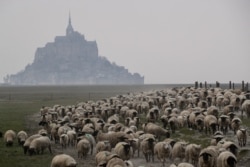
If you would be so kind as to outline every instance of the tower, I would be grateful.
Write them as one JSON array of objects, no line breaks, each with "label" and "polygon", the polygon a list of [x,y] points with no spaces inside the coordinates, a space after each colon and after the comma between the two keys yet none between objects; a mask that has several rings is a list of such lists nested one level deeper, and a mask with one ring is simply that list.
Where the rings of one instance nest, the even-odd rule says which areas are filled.
[{"label": "tower", "polygon": [[66,35],[68,35],[74,32],[73,28],[71,24],[71,17],[69,12],[69,20],[68,25],[66,31]]}]

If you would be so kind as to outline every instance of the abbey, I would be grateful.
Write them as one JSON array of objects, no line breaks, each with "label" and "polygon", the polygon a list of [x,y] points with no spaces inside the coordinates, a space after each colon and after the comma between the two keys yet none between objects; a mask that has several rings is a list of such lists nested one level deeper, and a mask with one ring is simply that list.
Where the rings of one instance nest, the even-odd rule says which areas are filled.
[{"label": "abbey", "polygon": [[5,83],[13,85],[59,85],[102,84],[144,84],[144,77],[137,73],[132,74],[125,67],[116,65],[115,63],[112,63],[104,57],[98,56],[98,49],[96,41],[87,41],[84,36],[78,32],[74,30],[71,24],[71,19],[69,16],[69,20],[65,36],[56,36],[54,42],[48,43],[43,48],[37,48],[34,60],[32,64],[28,64],[25,69],[21,71],[16,74],[6,76],[4,79]]}]

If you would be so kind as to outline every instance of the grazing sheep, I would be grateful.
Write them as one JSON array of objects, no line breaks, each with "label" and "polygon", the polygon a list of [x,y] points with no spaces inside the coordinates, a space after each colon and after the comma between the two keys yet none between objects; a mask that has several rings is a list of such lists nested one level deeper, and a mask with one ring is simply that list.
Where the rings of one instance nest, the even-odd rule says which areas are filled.
[{"label": "grazing sheep", "polygon": [[97,141],[96,148],[96,153],[98,153],[102,151],[111,151],[111,146],[109,141],[99,141],[98,143]]},{"label": "grazing sheep", "polygon": [[42,136],[34,139],[33,139],[31,143],[30,142],[29,150],[28,150],[30,155],[36,154],[40,154],[40,151],[42,155],[44,151],[47,147],[50,153],[52,153],[51,148],[51,143],[50,139],[46,136]]},{"label": "grazing sheep", "polygon": [[154,161],[154,151],[155,139],[153,138],[147,138],[143,139],[141,143],[141,147],[142,153],[143,153],[146,160],[146,162],[150,162],[150,160],[151,158],[153,163]]},{"label": "grazing sheep", "polygon": [[201,150],[201,145],[194,144],[190,144],[186,146],[185,152],[185,156],[186,162],[188,162],[194,165],[195,166],[197,166],[198,162],[198,158]]},{"label": "grazing sheep", "polygon": [[125,142],[121,142],[117,143],[114,149],[114,151],[121,159],[125,160],[129,160],[131,156],[131,153],[130,144],[129,144]]},{"label": "grazing sheep", "polygon": [[164,129],[161,127],[153,123],[146,123],[142,125],[142,129],[143,128],[145,133],[150,133],[156,136],[156,138],[158,138],[159,140],[160,136],[163,136],[169,138],[170,136],[170,134],[168,130]]},{"label": "grazing sheep", "polygon": [[217,167],[236,167],[237,161],[237,157],[236,159],[235,155],[228,151],[223,151],[225,152],[220,153],[217,159]]},{"label": "grazing sheep", "polygon": [[77,165],[77,163],[74,158],[69,155],[65,154],[60,154],[55,156],[54,156],[51,162],[51,166],[49,167],[76,167]]},{"label": "grazing sheep", "polygon": [[16,132],[12,130],[7,130],[4,135],[4,140],[6,144],[7,148],[9,146],[12,146],[16,137]]},{"label": "grazing sheep", "polygon": [[242,128],[238,130],[237,129],[236,136],[237,134],[238,143],[240,147],[246,146],[247,139],[248,133],[247,135],[247,130],[243,128]]},{"label": "grazing sheep", "polygon": [[40,134],[36,134],[34,135],[33,135],[29,137],[26,139],[24,145],[23,143],[24,154],[26,154],[29,148],[31,142],[36,138],[38,138],[42,136]]},{"label": "grazing sheep", "polygon": [[171,157],[174,162],[178,157],[180,160],[181,163],[182,161],[185,157],[185,151],[188,143],[183,141],[179,141],[175,143],[172,150],[172,154]]},{"label": "grazing sheep", "polygon": [[159,161],[160,160],[162,162],[162,166],[164,167],[165,166],[165,162],[166,158],[170,158],[171,153],[172,151],[172,147],[169,143],[165,142],[159,142],[155,144],[154,149],[154,153],[157,157]]},{"label": "grazing sheep", "polygon": [[77,144],[77,148],[78,158],[82,158],[86,157],[88,153],[90,150],[91,146],[89,141],[85,138],[81,139]]},{"label": "grazing sheep", "polygon": [[19,145],[23,145],[25,142],[25,141],[28,137],[27,133],[24,131],[20,131],[17,133],[17,137]]}]

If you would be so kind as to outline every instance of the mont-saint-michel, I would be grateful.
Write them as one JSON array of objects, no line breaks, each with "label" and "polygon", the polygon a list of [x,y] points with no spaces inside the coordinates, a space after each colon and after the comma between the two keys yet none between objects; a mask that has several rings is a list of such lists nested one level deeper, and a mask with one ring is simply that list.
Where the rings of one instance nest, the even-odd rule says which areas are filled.
[{"label": "mont-saint-michel", "polygon": [[105,84],[120,84],[144,84],[144,77],[137,73],[132,74],[123,66],[119,66],[114,63],[112,63],[106,58],[98,55],[98,49],[96,41],[87,41],[83,35],[73,29],[70,16],[65,36],[56,36],[54,42],[50,42],[45,45],[45,47],[37,48],[34,59],[33,63],[27,65],[24,70],[21,71],[16,74],[8,75],[4,78],[4,83],[12,85],[83,85],[88,85],[92,84],[96,85]]}]

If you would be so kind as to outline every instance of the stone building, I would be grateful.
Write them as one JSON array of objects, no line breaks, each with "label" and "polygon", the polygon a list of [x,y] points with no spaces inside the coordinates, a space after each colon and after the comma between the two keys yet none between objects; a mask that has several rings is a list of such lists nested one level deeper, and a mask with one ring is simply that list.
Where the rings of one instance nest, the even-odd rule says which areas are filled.
[{"label": "stone building", "polygon": [[56,36],[54,42],[50,42],[45,45],[45,47],[37,48],[34,60],[32,64],[28,64],[25,69],[21,71],[16,74],[11,75],[7,75],[4,79],[5,83],[13,85],[73,85],[106,84],[144,84],[144,77],[137,73],[132,74],[125,67],[116,65],[115,63],[111,63],[107,58],[99,56],[98,53],[98,49],[96,41],[87,41],[84,36],[78,32],[74,30],[71,24],[71,19],[69,16],[69,21],[66,30],[66,36]]}]

